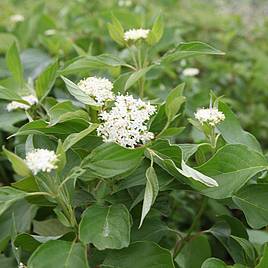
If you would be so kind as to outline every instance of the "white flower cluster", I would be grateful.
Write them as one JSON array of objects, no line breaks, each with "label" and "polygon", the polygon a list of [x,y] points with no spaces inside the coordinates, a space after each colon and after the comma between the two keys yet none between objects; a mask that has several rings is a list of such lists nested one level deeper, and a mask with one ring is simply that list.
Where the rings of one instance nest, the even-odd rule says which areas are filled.
[{"label": "white flower cluster", "polygon": [[200,73],[199,69],[195,68],[187,68],[183,70],[182,74],[185,76],[190,76],[190,77],[198,75]]},{"label": "white flower cluster", "polygon": [[135,41],[139,39],[146,39],[150,31],[149,29],[145,29],[139,28],[141,29],[133,29],[129,30],[124,33],[124,40],[127,41],[132,40],[130,41]]},{"label": "white flower cluster", "polygon": [[99,116],[100,120],[104,122],[98,127],[97,132],[99,136],[102,136],[104,142],[115,142],[121,145],[121,146],[134,148],[137,144],[141,143],[143,144],[150,140],[154,138],[153,133],[148,131],[147,127],[147,123],[150,118],[150,116],[154,114],[156,110],[156,108],[148,102],[145,102],[140,99],[134,99],[133,96],[128,95],[126,96],[118,95],[115,101],[115,105],[109,112],[103,111]]},{"label": "white flower cluster", "polygon": [[21,261],[18,266],[18,268],[26,268],[26,267]]},{"label": "white flower cluster", "polygon": [[194,114],[196,119],[202,124],[206,123],[214,127],[215,126],[221,122],[224,121],[225,117],[225,115],[220,111],[216,108],[201,108],[203,109],[198,109],[196,113]]},{"label": "white flower cluster", "polygon": [[16,109],[21,109],[28,110],[30,107],[38,102],[38,99],[33,95],[29,95],[28,96],[24,96],[21,98],[27,102],[29,103],[27,104],[26,104],[15,101],[10,102],[7,106],[8,107],[6,107],[9,112]]},{"label": "white flower cluster", "polygon": [[56,34],[56,29],[49,29],[47,30],[43,33],[47,36],[51,36]]},{"label": "white flower cluster", "polygon": [[119,6],[122,7],[130,7],[132,5],[132,1],[130,0],[119,0],[118,3]]},{"label": "white flower cluster", "polygon": [[25,20],[24,16],[20,14],[15,14],[11,16],[10,17],[10,21],[14,23],[21,22]]},{"label": "white flower cluster", "polygon": [[113,87],[113,84],[107,79],[105,78],[89,77],[87,78],[82,80],[78,83],[78,87],[85,93],[96,101],[98,105],[104,105],[105,102],[109,100],[113,100],[114,99],[114,95],[112,91]]},{"label": "white flower cluster", "polygon": [[26,158],[25,160],[26,164],[33,173],[35,175],[39,172],[41,171],[46,172],[51,172],[52,170],[57,168],[56,164],[58,160],[57,156],[54,151],[52,151],[45,149],[34,149],[34,150],[26,154]]}]

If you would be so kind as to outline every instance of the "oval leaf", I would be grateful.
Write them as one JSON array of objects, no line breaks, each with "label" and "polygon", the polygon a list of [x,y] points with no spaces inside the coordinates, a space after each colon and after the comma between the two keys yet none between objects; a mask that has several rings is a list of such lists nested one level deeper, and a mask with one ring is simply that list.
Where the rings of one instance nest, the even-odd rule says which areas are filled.
[{"label": "oval leaf", "polygon": [[137,242],[133,243],[127,248],[121,250],[113,251],[108,255],[104,262],[104,267],[129,268],[164,268],[162,267],[169,268],[175,268],[170,252],[168,250],[161,247],[155,243],[148,241],[143,241],[141,242]]},{"label": "oval leaf", "polygon": [[100,250],[103,250],[108,248],[113,249],[120,249],[129,245],[130,239],[130,228],[131,226],[129,213],[125,206],[121,204],[106,207],[98,205],[94,205],[88,208],[83,214],[82,219],[79,226],[79,235],[82,242],[87,243],[91,243]]},{"label": "oval leaf", "polygon": [[35,88],[36,94],[39,100],[41,101],[48,95],[54,84],[57,76],[58,63],[56,60],[56,62],[47,67],[39,76],[36,81]]},{"label": "oval leaf", "polygon": [[197,168],[197,170],[211,177],[216,180],[219,185],[218,187],[204,190],[203,193],[213,198],[219,199],[226,198],[230,197],[242,187],[249,179],[262,170],[266,169],[267,165],[267,161],[264,156],[253,150],[250,150],[247,146],[243,145],[235,144],[237,145],[226,145],[217,151],[217,153],[209,160],[201,166]]},{"label": "oval leaf", "polygon": [[57,240],[55,241],[50,241],[38,247],[29,260],[27,267],[30,268],[46,268],[50,267],[65,268],[88,268],[88,265],[84,246],[79,243],[75,243],[64,241]]},{"label": "oval leaf", "polygon": [[139,227],[140,228],[146,215],[147,215],[157,196],[158,195],[159,187],[157,176],[153,167],[149,167],[146,171],[146,178],[147,180],[145,190],[143,205],[142,210],[142,214]]},{"label": "oval leaf", "polygon": [[226,54],[205,43],[197,41],[192,41],[194,42],[183,42],[173,49],[169,51],[163,56],[161,60],[163,63],[167,63],[176,61],[194,56],[203,55],[222,55]]},{"label": "oval leaf", "polygon": [[255,229],[259,229],[268,225],[268,194],[267,196],[268,188],[268,184],[252,184],[254,185],[249,185],[243,189],[233,196],[233,200],[240,208],[244,213],[246,217],[248,223],[251,227]]},{"label": "oval leaf", "polygon": [[4,148],[3,147],[3,151],[12,165],[12,167],[17,174],[21,176],[31,176],[31,174],[32,174],[30,170],[26,164],[24,160],[15,154],[11,152]]},{"label": "oval leaf", "polygon": [[83,160],[82,165],[82,169],[88,169],[88,172],[92,173],[95,177],[98,176],[105,178],[110,178],[122,174],[133,171],[139,164],[142,161],[144,149],[143,148],[129,149],[120,146],[120,145],[113,143],[105,143],[93,150],[90,155]]},{"label": "oval leaf", "polygon": [[68,79],[62,76],[61,77],[65,83],[66,86],[70,94],[74,97],[79,101],[85,104],[89,105],[98,106],[98,105],[91,97],[86,94],[74,83]]}]

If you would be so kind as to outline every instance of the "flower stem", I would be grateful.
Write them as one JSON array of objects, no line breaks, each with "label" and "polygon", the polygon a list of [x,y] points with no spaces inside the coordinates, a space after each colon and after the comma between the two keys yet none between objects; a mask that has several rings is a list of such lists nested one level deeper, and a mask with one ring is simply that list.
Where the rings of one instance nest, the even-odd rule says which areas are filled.
[{"label": "flower stem", "polygon": [[141,78],[139,81],[140,92],[139,93],[140,98],[143,98],[144,96],[144,88],[145,82],[144,78]]},{"label": "flower stem", "polygon": [[132,49],[132,48],[128,46],[128,49],[130,53],[132,60],[136,68],[137,71],[138,68],[138,63],[136,59],[135,54]]},{"label": "flower stem", "polygon": [[66,217],[69,221],[70,225],[76,230],[78,225],[76,219],[74,211],[71,205],[62,198],[62,193],[59,193],[58,197],[57,199],[58,203],[62,209]]}]

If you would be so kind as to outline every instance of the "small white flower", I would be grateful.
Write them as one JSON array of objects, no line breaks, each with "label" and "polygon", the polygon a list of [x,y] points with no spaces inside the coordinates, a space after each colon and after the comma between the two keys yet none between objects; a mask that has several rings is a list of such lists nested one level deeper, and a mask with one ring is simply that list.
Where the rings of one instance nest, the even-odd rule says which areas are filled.
[{"label": "small white flower", "polygon": [[139,39],[146,39],[150,31],[149,29],[145,29],[139,28],[141,29],[131,29],[125,32],[124,35],[124,40],[127,41],[132,40],[130,41],[135,41]]},{"label": "small white flower", "polygon": [[52,151],[45,149],[34,149],[34,150],[26,154],[26,158],[25,161],[30,170],[32,171],[35,176],[39,171],[47,172],[51,172],[52,170],[57,168],[56,164],[58,160],[57,156],[54,151]]},{"label": "small white flower", "polygon": [[185,76],[195,76],[199,74],[200,73],[199,69],[195,68],[187,68],[183,70],[182,74]]},{"label": "small white flower", "polygon": [[203,109],[198,109],[196,113],[194,114],[196,119],[202,124],[206,123],[214,127],[215,126],[221,122],[224,121],[225,117],[225,115],[220,111],[216,108],[201,108]]},{"label": "small white flower", "polygon": [[38,102],[38,99],[33,95],[27,95],[29,96],[24,96],[21,98],[29,103],[27,104],[22,103],[15,101],[13,101],[8,104],[6,108],[9,112],[13,110],[20,109],[28,110],[30,107]]},{"label": "small white flower", "polygon": [[56,30],[54,29],[49,29],[45,31],[44,34],[48,36],[55,35],[56,34]]},{"label": "small white flower", "polygon": [[18,268],[26,268],[26,267],[21,261],[18,266]]},{"label": "small white flower", "polygon": [[21,22],[25,20],[24,16],[20,14],[15,14],[11,16],[10,17],[10,21],[14,23]]},{"label": "small white flower", "polygon": [[97,130],[97,134],[103,138],[104,142],[115,142],[125,147],[129,147],[133,148],[140,143],[144,144],[150,140],[154,138],[153,133],[149,132],[147,128],[147,124],[149,119],[151,115],[155,113],[156,108],[149,103],[150,102],[145,102],[140,99],[134,99],[133,96],[117,96],[115,101],[115,105],[109,112],[103,111],[99,116],[100,120],[104,122],[100,124]]},{"label": "small white flower", "polygon": [[93,98],[99,105],[104,105],[105,102],[109,100],[114,100],[114,95],[112,91],[113,87],[113,84],[107,79],[105,78],[89,77],[87,78],[82,80],[78,83],[78,87],[85,93],[89,96]]},{"label": "small white flower", "polygon": [[130,7],[132,5],[132,1],[130,0],[119,0],[118,3],[119,6],[122,7]]}]

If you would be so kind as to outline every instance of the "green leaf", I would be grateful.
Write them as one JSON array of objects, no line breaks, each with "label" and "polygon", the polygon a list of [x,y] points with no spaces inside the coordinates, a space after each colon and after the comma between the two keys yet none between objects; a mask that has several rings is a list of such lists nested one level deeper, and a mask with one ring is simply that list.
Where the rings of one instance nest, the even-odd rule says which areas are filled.
[{"label": "green leaf", "polygon": [[257,250],[258,253],[261,253],[263,248],[263,245],[266,243],[268,243],[268,233],[265,229],[263,230],[254,230],[248,229],[247,231],[249,238],[248,240],[252,243]]},{"label": "green leaf", "polygon": [[227,267],[223,261],[219,259],[215,258],[210,258],[206,260],[205,260],[201,267],[202,268],[227,268]]},{"label": "green leaf", "polygon": [[35,192],[39,191],[38,185],[37,184],[33,176],[30,176],[17,181],[11,184],[13,187],[26,192]]},{"label": "green leaf", "polygon": [[211,250],[209,242],[207,236],[203,235],[201,235],[197,237],[190,240],[183,248],[175,260],[179,267],[186,268],[201,267],[202,263],[208,258],[211,257]]},{"label": "green leaf", "polygon": [[80,57],[75,60],[62,70],[60,74],[65,75],[73,74],[85,71],[88,72],[88,70],[97,70],[110,68],[114,68],[122,66],[128,67],[129,66],[126,62],[115,56],[108,54],[101,54],[103,55],[93,56],[86,56]]},{"label": "green leaf", "polygon": [[252,266],[255,262],[256,257],[256,253],[254,248],[252,244],[247,240],[243,238],[237,237],[232,235],[231,238],[238,243],[241,248],[243,249],[245,258],[245,262],[243,264],[250,266]]},{"label": "green leaf", "polygon": [[168,96],[166,100],[165,109],[166,114],[168,119],[168,122],[171,122],[176,115],[180,109],[181,105],[185,102],[185,98],[186,97],[182,96],[183,90],[185,86],[185,83],[182,83],[172,90],[171,91]]},{"label": "green leaf", "polygon": [[86,94],[74,83],[68,79],[62,76],[61,77],[65,83],[66,86],[70,94],[74,97],[79,101],[85,104],[89,105],[98,106],[98,105],[91,97]]},{"label": "green leaf", "polygon": [[25,154],[26,154],[34,150],[35,148],[33,143],[34,135],[29,135],[26,140],[25,143]]},{"label": "green leaf", "polygon": [[24,82],[23,71],[23,67],[20,58],[18,50],[16,43],[13,43],[9,49],[8,50],[6,56],[6,62],[9,70],[12,74],[13,78],[18,84],[20,88],[20,90],[23,86]]},{"label": "green leaf", "polygon": [[108,29],[110,37],[117,43],[122,46],[125,44],[124,35],[124,30],[119,20],[114,16],[112,16],[112,23],[108,23]]},{"label": "green leaf", "polygon": [[161,58],[161,62],[166,63],[168,63],[181,60],[181,59],[202,55],[224,55],[224,53],[205,43],[203,43],[198,41],[194,41],[192,42],[183,42],[181,43],[173,49],[169,51]]},{"label": "green leaf", "polygon": [[152,65],[147,67],[134,72],[133,72],[127,80],[125,85],[124,90],[125,91],[135,84],[138,80],[139,80],[149,71],[154,67],[156,66],[154,65]]},{"label": "green leaf", "polygon": [[11,45],[15,43],[18,44],[18,41],[15,35],[9,33],[1,32],[0,35],[0,52],[1,54],[6,53],[11,46]]},{"label": "green leaf", "polygon": [[143,204],[142,209],[142,213],[140,222],[139,227],[140,228],[144,220],[144,219],[150,210],[150,209],[153,204],[154,203],[159,191],[159,186],[157,176],[153,167],[149,167],[146,171],[146,180],[147,178],[144,196]]},{"label": "green leaf", "polygon": [[50,119],[50,125],[55,125],[55,124],[67,121],[71,119],[79,119],[83,120],[86,122],[90,121],[89,120],[87,112],[74,106],[71,101],[65,101],[58,103],[51,107],[48,112]]},{"label": "green leaf", "polygon": [[85,247],[79,243],[70,242],[58,240],[54,241],[50,241],[44,244],[37,248],[37,250],[33,253],[28,262],[27,268],[46,268],[50,267],[65,268],[89,268],[85,252]]},{"label": "green leaf", "polygon": [[17,202],[13,203],[1,216],[0,225],[0,245],[4,241],[9,239],[11,234],[12,228],[15,224],[17,232],[22,232],[29,231],[30,229],[32,220],[35,215],[36,211],[36,206],[29,204],[26,200],[22,199]]},{"label": "green leaf", "polygon": [[9,151],[3,147],[3,151],[7,157],[10,162],[11,162],[13,170],[19,175],[22,176],[31,176],[31,174],[32,174],[30,170],[26,164],[25,161],[15,154]]},{"label": "green leaf", "polygon": [[219,185],[218,187],[203,190],[204,194],[212,198],[221,199],[230,197],[249,181],[251,178],[259,172],[267,168],[267,161],[264,156],[255,151],[252,150],[247,147],[248,146],[237,144],[232,145],[230,144],[225,146],[218,150],[216,154],[204,164],[197,168],[197,170],[211,177],[216,180]]},{"label": "green leaf", "polygon": [[258,142],[255,137],[251,134],[243,130],[238,119],[228,106],[224,103],[223,102],[219,102],[219,107],[218,105],[219,110],[223,112],[225,116],[225,120],[218,126],[218,128],[222,136],[227,143],[234,144],[243,144],[256,151],[261,153],[262,152],[260,144]]},{"label": "green leaf", "polygon": [[[55,240],[59,238],[60,238],[60,236],[56,237],[44,237],[33,235],[31,235],[27,233],[22,233],[18,235],[17,235],[14,241],[14,245],[19,248],[23,250],[31,253],[42,243],[46,242],[50,240]],[[45,242],[42,242],[43,241]]]},{"label": "green leaf", "polygon": [[44,98],[48,95],[54,84],[57,76],[58,63],[57,61],[47,67],[39,76],[36,81],[35,88],[36,93],[37,97],[39,100],[40,101],[44,100]]},{"label": "green leaf", "polygon": [[32,121],[27,123],[19,129],[16,133],[11,136],[17,136],[33,134],[43,135],[60,134],[67,134],[67,135],[74,132],[79,132],[86,128],[89,124],[85,122],[80,120],[69,120],[66,122],[61,123],[54,126],[50,126],[45,120],[40,119],[38,120]]},{"label": "green leaf", "polygon": [[95,176],[99,176],[105,178],[109,178],[126,173],[132,171],[139,165],[143,158],[144,148],[127,149],[117,144],[113,143],[105,143],[93,150],[90,155],[85,158],[82,163],[82,168],[87,170]]},{"label": "green leaf", "polygon": [[18,200],[22,199],[27,196],[27,193],[16,189],[8,186],[0,187],[0,215],[2,215],[4,211],[6,211],[12,204]]},{"label": "green leaf", "polygon": [[57,172],[61,172],[64,168],[66,164],[66,156],[63,144],[62,143],[60,139],[58,142],[58,144],[56,152],[58,160],[57,165]]},{"label": "green leaf", "polygon": [[[173,161],[175,165],[180,166],[182,158],[182,152],[179,146],[175,144],[171,144],[169,141],[165,140],[156,140],[149,148],[152,150],[158,155],[160,159],[169,159]],[[160,167],[161,166],[161,162],[159,162]]]},{"label": "green leaf", "polygon": [[104,267],[129,268],[164,268],[162,267],[169,268],[175,268],[170,252],[168,250],[161,247],[157,244],[149,241],[143,241],[141,242],[136,242],[132,243],[129,247],[124,249],[110,252],[106,258],[104,262]]},{"label": "green leaf", "polygon": [[160,105],[158,110],[155,116],[154,116],[150,125],[150,131],[154,133],[161,133],[162,129],[163,130],[167,123],[168,119],[166,113],[165,103],[161,105]]},{"label": "green leaf", "polygon": [[124,92],[124,87],[126,83],[126,82],[132,73],[132,72],[128,71],[130,72],[125,72],[123,73],[119,76],[117,78],[114,82],[113,85],[113,91],[115,94],[119,94],[119,93],[123,94]]},{"label": "green leaf", "polygon": [[108,249],[120,249],[128,246],[130,242],[130,236],[131,220],[130,215],[128,211],[124,205],[120,204],[116,204],[108,207],[97,205],[93,205],[86,210],[82,215],[82,219],[79,226],[79,237],[83,243],[91,243],[100,250]]},{"label": "green leaf", "polygon": [[154,45],[159,42],[163,35],[164,31],[164,25],[163,16],[161,15],[157,17],[154,23],[151,31],[150,31],[146,40],[149,45]]},{"label": "green leaf", "polygon": [[2,87],[4,86],[0,86],[0,99],[6,100],[17,101],[27,104],[27,102],[23,100],[22,100],[21,96],[19,96],[13,89]]},{"label": "green leaf", "polygon": [[156,243],[158,243],[164,236],[165,235],[171,231],[169,229],[165,222],[161,220],[161,213],[156,210],[152,209],[150,211],[143,222],[141,228],[138,228],[139,224],[139,219],[137,218],[133,219],[134,223],[131,232],[131,240],[132,242],[139,241],[152,241]]},{"label": "green leaf", "polygon": [[268,198],[267,194],[268,188],[268,184],[253,184],[247,186],[233,196],[233,200],[240,208],[244,213],[246,217],[248,223],[251,227],[255,229],[259,229],[268,225]]},{"label": "green leaf", "polygon": [[[0,122],[1,122],[0,126],[0,130],[9,133],[14,133],[17,129],[17,124],[21,122],[27,120],[27,115],[19,110],[16,111],[13,111],[8,113],[6,112],[1,112],[0,115]],[[0,96],[1,94],[1,86],[0,88]],[[1,100],[1,96],[0,98]],[[2,107],[3,109],[3,106]]]},{"label": "green leaf", "polygon": [[73,133],[68,136],[64,141],[63,146],[64,151],[67,151],[69,149],[78,142],[82,139],[89,135],[92,132],[98,127],[98,124],[91,124],[89,127],[82,131],[78,133]]},{"label": "green leaf", "polygon": [[22,63],[24,67],[24,72],[25,80],[27,79],[31,79],[33,80],[37,78],[43,71],[47,66],[53,62],[52,58],[42,49],[33,48],[29,48],[24,50],[21,54],[21,57]]},{"label": "green leaf", "polygon": [[144,175],[145,175],[146,171],[150,165],[150,161],[146,159],[144,159],[134,172],[133,172],[122,180],[120,180],[117,186],[117,191],[119,191],[133,187],[146,184],[146,179]]},{"label": "green leaf", "polygon": [[46,237],[50,237],[61,236],[71,231],[72,230],[66,227],[58,220],[54,218],[51,218],[46,220],[40,221],[34,220],[33,223],[33,232],[39,235]]},{"label": "green leaf", "polygon": [[256,257],[254,249],[251,243],[247,240],[243,238],[238,237],[231,234],[231,230],[229,226],[226,222],[219,222],[208,231],[216,237],[219,242],[223,245],[233,259],[235,263],[238,263],[246,265],[252,267]]},{"label": "green leaf", "polygon": [[247,241],[249,238],[246,228],[240,220],[232,216],[228,215],[219,215],[216,220],[219,221],[224,221],[229,225],[232,235],[234,235],[238,237],[245,238]]},{"label": "green leaf", "polygon": [[217,181],[216,181],[210,177],[207,176],[194,169],[189,166],[182,160],[181,167],[182,167],[182,171],[179,172],[186,177],[191,178],[204,184],[210,187],[217,187],[218,185]]},{"label": "green leaf", "polygon": [[216,181],[209,177],[188,166],[182,159],[182,152],[179,146],[173,144],[171,145],[168,141],[164,140],[159,140],[153,144],[149,149],[149,154],[145,156],[153,159],[153,161],[165,170],[170,174],[184,183],[188,184],[193,185],[193,182],[198,181],[210,187],[217,185]]},{"label": "green leaf", "polygon": [[15,258],[11,257],[5,257],[4,255],[0,255],[0,267],[3,268],[17,268],[18,266],[17,262],[16,262]]},{"label": "green leaf", "polygon": [[170,127],[172,128],[168,128],[165,130],[159,135],[158,134],[158,138],[168,138],[175,137],[182,133],[184,131],[185,127],[180,127],[178,128],[174,127]]},{"label": "green leaf", "polygon": [[76,52],[79,56],[86,56],[87,54],[87,52],[82,48],[78,45],[74,43],[72,45]]},{"label": "green leaf", "polygon": [[268,259],[268,244],[266,243],[263,250],[263,255],[260,260],[257,266],[255,267],[258,268],[265,268],[267,267]]},{"label": "green leaf", "polygon": [[184,143],[186,144],[179,144],[180,149],[181,148],[183,156],[183,159],[186,163],[190,157],[197,152],[198,148],[204,144],[205,143],[201,144],[190,144]]}]

